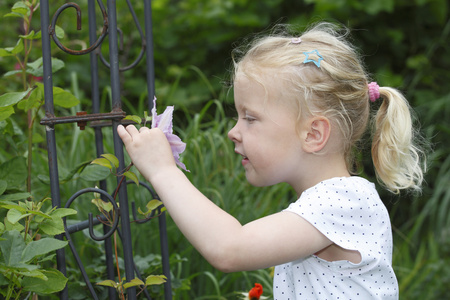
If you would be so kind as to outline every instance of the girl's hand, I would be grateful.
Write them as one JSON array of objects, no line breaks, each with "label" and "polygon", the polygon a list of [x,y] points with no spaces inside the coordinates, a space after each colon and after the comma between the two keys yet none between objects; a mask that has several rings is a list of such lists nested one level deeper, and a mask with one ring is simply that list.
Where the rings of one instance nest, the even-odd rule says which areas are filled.
[{"label": "girl's hand", "polygon": [[165,169],[165,168],[176,167],[171,148],[164,133],[159,128],[150,129],[146,127],[141,127],[139,131],[137,129],[134,125],[128,125],[126,128],[119,124],[117,131],[124,144],[129,155],[133,163],[144,177],[151,182],[151,178],[159,172]]}]

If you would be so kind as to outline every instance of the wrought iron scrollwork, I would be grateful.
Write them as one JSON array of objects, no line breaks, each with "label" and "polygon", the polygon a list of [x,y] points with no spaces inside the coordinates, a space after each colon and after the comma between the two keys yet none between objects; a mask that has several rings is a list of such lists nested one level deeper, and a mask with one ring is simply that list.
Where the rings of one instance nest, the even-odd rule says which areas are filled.
[{"label": "wrought iron scrollwork", "polygon": [[[140,52],[138,56],[130,65],[123,67],[119,68],[120,73],[121,72],[126,71],[133,68],[134,67],[140,62],[145,53],[146,45],[145,37],[135,12],[129,0],[126,0],[129,9],[132,16],[137,29],[139,32],[141,40],[141,48]],[[110,68],[110,64],[109,63],[104,57],[101,52],[100,50],[99,52],[99,56],[101,61],[106,67]],[[120,38],[120,42],[121,48],[123,45],[123,34],[121,29],[117,28],[117,30],[119,33]]]},{"label": "wrought iron scrollwork", "polygon": [[[88,193],[98,193],[106,197],[113,207],[112,212],[113,219],[113,223],[110,230],[101,237],[97,237],[94,233],[93,227],[94,225],[93,213],[89,213],[88,217],[89,231],[90,236],[93,240],[98,241],[102,241],[111,236],[117,228],[119,221],[119,209],[113,197],[102,189],[94,188],[86,188],[81,190],[80,190],[73,195],[67,202],[65,206],[67,208],[69,208],[74,200],[83,194]],[[102,219],[96,219],[100,221]]]},{"label": "wrought iron scrollwork", "polygon": [[80,196],[86,193],[98,193],[102,195],[111,203],[113,207],[112,211],[113,219],[110,230],[100,237],[97,237],[94,233],[93,226],[97,224],[102,223],[107,220],[102,220],[100,216],[94,223],[93,214],[89,212],[89,218],[87,224],[85,220],[76,224],[68,227],[64,217],[65,232],[65,236],[73,255],[76,262],[89,291],[94,299],[98,299],[92,284],[89,279],[86,271],[81,261],[80,257],[70,236],[71,233],[84,229],[87,227],[89,228],[89,234],[92,239],[96,241],[103,241],[110,237],[117,229],[119,222],[119,215],[120,217],[119,209],[113,197],[105,191],[101,189],[95,188],[86,188],[76,192],[76,193],[72,195],[65,205],[65,208],[69,208],[76,199]]},{"label": "wrought iron scrollwork", "polygon": [[108,16],[104,6],[101,0],[96,0],[99,6],[103,16],[103,27],[102,32],[100,36],[95,43],[86,49],[82,50],[73,50],[66,47],[60,42],[56,34],[56,24],[57,20],[62,12],[66,9],[72,7],[76,9],[77,15],[77,30],[81,30],[81,10],[78,4],[71,2],[65,4],[60,7],[55,13],[52,19],[51,25],[49,27],[49,33],[52,37],[56,45],[62,50],[67,53],[74,55],[83,55],[91,52],[94,50],[102,43],[108,32]]},{"label": "wrought iron scrollwork", "polygon": [[[72,195],[65,205],[61,201],[55,129],[61,123],[77,123],[81,129],[86,126],[94,127],[97,153],[98,158],[104,152],[102,127],[111,127],[115,154],[119,161],[119,170],[125,169],[123,146],[117,133],[117,128],[125,114],[121,109],[119,72],[134,68],[146,54],[147,88],[149,97],[148,106],[150,111],[153,107],[154,85],[154,73],[151,0],[143,0],[144,6],[145,36],[142,30],[130,1],[126,1],[140,35],[141,41],[141,50],[135,61],[128,66],[119,69],[118,44],[123,45],[123,34],[117,25],[116,0],[106,0],[108,11],[101,0],[88,0],[89,30],[89,48],[78,51],[65,47],[56,35],[56,24],[65,9],[76,9],[77,30],[81,30],[81,4],[70,2],[62,5],[54,14],[52,19],[49,15],[49,0],[40,0],[41,10],[41,29],[49,29],[47,33],[43,30],[42,39],[42,48],[44,76],[45,116],[40,123],[46,127],[52,206],[69,208],[84,193],[98,193],[102,195],[103,200],[110,202],[114,208],[109,212],[113,217],[99,214],[96,218],[91,212],[87,219],[68,225],[64,219],[65,232],[57,237],[68,241],[71,252],[93,299],[98,299],[96,291],[89,279],[71,235],[88,228],[91,239],[102,242],[104,250],[106,270],[105,277],[113,281],[116,277],[114,267],[111,236],[116,232],[122,243],[122,247],[125,276],[128,282],[137,276],[142,279],[134,262],[133,257],[130,223],[144,223],[153,218],[158,220],[163,273],[170,279],[169,252],[165,213],[160,207],[141,221],[137,219],[135,203],[131,202],[133,212],[129,212],[127,184],[120,184],[121,178],[117,178],[117,199],[106,192],[107,186],[105,179],[99,182],[100,188],[85,188]],[[51,39],[65,53],[76,55],[90,54],[91,63],[90,67],[93,114],[81,112],[75,116],[55,116],[53,100],[53,87],[51,61]],[[100,112],[98,60],[102,61],[110,70],[110,80],[112,107],[109,113]],[[56,253],[57,267],[63,274],[67,275],[65,249],[58,249]],[[96,14],[97,4],[103,16],[103,28],[100,36],[96,32]],[[102,55],[100,50],[107,35],[109,40],[109,64]],[[172,299],[171,281],[169,279],[164,285],[164,300]],[[137,299],[136,288],[130,287],[126,290],[128,299],[133,300]],[[141,182],[142,186],[150,192],[152,199],[159,198],[149,185]],[[108,288],[108,299],[117,299],[115,288]],[[70,299],[67,285],[60,295],[60,299]],[[94,227],[103,224],[103,236],[94,231]],[[148,291],[144,289],[145,299],[151,299]],[[96,121],[102,126],[93,126]],[[120,41],[116,38],[119,33]]]},{"label": "wrought iron scrollwork", "polygon": [[[161,210],[163,207],[163,205],[159,206],[156,210],[152,211],[151,214],[144,219],[139,219],[137,218],[137,214],[135,202],[131,202],[132,210],[132,215],[135,223],[141,224],[145,223],[158,216],[161,214]],[[139,186],[142,186],[149,191],[152,197],[152,199],[159,199],[158,195],[155,192],[147,183],[140,181],[139,182]],[[131,184],[135,182],[132,181],[127,181],[127,184]]]}]

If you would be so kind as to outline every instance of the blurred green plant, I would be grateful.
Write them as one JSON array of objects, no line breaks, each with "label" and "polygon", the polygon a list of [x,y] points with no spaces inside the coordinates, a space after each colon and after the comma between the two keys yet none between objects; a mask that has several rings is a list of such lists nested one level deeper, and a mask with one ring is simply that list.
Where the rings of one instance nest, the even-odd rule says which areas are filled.
[{"label": "blurred green plant", "polygon": [[[127,282],[125,277],[122,277],[119,265],[118,245],[117,236],[117,231],[113,233],[117,275],[119,282],[112,280],[103,280],[96,285],[107,286],[115,288],[122,300],[125,300],[125,289],[132,287],[138,287],[141,289],[138,295],[149,286],[162,284],[167,281],[167,277],[163,275],[150,275],[146,278],[145,283],[140,278],[135,278]],[[133,164],[130,164],[121,174],[117,173],[117,169],[119,166],[119,160],[114,154],[102,154],[100,158],[94,159],[90,164],[96,164],[108,168],[116,176],[123,175],[122,179],[115,190],[118,191],[121,185],[125,183],[124,179],[128,178],[135,182],[139,186],[139,182],[135,173],[129,170]],[[108,226],[113,226],[114,220],[118,217],[113,209],[112,203],[103,201],[100,197],[100,194],[94,193],[94,197],[91,201],[106,219],[102,223]],[[161,200],[153,199],[146,204],[147,211],[143,212],[139,207],[138,212],[143,215],[147,219],[153,218],[152,213],[162,205]],[[157,217],[166,210],[164,208],[159,210],[159,214],[155,216]],[[116,200],[116,192],[114,195],[114,200]]]},{"label": "blurred green plant", "polygon": [[[449,53],[449,3],[445,0],[425,0],[403,1],[264,0],[256,2],[245,0],[214,1],[188,0],[153,0],[153,12],[156,90],[164,105],[176,105],[179,109],[176,113],[178,131],[189,147],[182,159],[191,168],[190,179],[215,202],[245,222],[283,208],[295,195],[285,186],[257,190],[246,184],[240,165],[226,136],[233,123],[230,119],[232,98],[222,83],[230,77],[225,75],[231,64],[230,53],[235,43],[245,36],[268,29],[273,23],[289,23],[300,29],[313,22],[322,20],[342,23],[351,28],[354,41],[364,54],[367,68],[381,85],[401,88],[416,110],[424,133],[434,146],[429,158],[430,168],[426,176],[427,183],[421,196],[402,195],[399,199],[380,191],[390,212],[394,229],[394,265],[401,289],[400,299],[443,299],[450,279],[450,271],[446,267],[450,255],[448,215],[450,205],[448,183],[450,176],[450,126]],[[171,258],[172,282],[185,287],[175,293],[178,299],[209,299],[232,296],[233,291],[248,289],[257,276],[263,277],[265,290],[270,287],[270,270],[225,274],[215,271],[183,238],[169,218],[168,225]],[[66,198],[86,180],[93,183],[101,176],[112,181],[107,172],[101,172],[88,162],[93,156],[94,135],[90,127],[82,132],[66,125],[59,127],[58,152],[67,154],[59,162],[62,182],[61,193]],[[1,139],[7,145],[0,148],[0,160],[11,171],[20,171],[22,182],[26,182],[28,147],[27,111],[18,108],[20,101],[14,108],[15,114],[0,122]],[[54,79],[57,86],[72,85],[77,98],[88,105],[90,100],[82,97],[90,94],[87,62],[83,58],[54,52],[53,57],[64,60],[64,67]],[[137,68],[121,74],[121,91],[125,111],[136,115],[147,107],[143,64]],[[0,35],[9,55],[0,57],[0,72],[18,71],[14,67],[17,60],[12,53],[22,47],[17,42],[17,31],[25,37],[22,18],[6,17],[0,27]],[[45,147],[40,144],[44,129],[33,125],[33,158],[32,195],[45,194],[48,190],[46,174],[47,165]],[[133,236],[133,249],[140,254],[140,261],[152,265],[145,272],[152,274],[158,271],[158,257],[146,255],[156,252],[157,234],[147,234],[158,230],[156,223],[144,228],[136,226],[136,235],[149,237],[146,243]],[[131,17],[124,2],[118,2],[118,15],[125,39],[120,58],[122,65],[139,53],[137,30],[132,26]],[[102,249],[83,234],[74,238],[81,244],[84,255],[92,264],[88,271],[91,277],[102,280]],[[35,85],[23,86],[23,74],[12,74],[1,78],[0,94],[14,92],[23,93]],[[83,300],[82,283],[75,279],[68,282],[71,295]],[[59,22],[67,38],[76,32],[75,22]],[[102,112],[110,100],[110,87],[102,81]],[[0,6],[0,14],[9,13],[16,0],[4,0]],[[374,179],[370,160],[363,156],[365,176]],[[106,152],[113,153],[111,132],[104,131]],[[147,199],[148,195],[130,187],[133,199]],[[26,39],[34,45],[29,57],[38,57],[39,41]],[[27,190],[21,183],[15,188],[11,185],[4,194]],[[138,16],[142,16],[143,3],[139,2],[133,4]],[[77,205],[79,215],[88,209],[82,205]],[[59,0],[50,0],[52,9],[58,6]],[[27,80],[40,80],[31,74],[26,74]],[[87,45],[87,35],[80,39]],[[100,70],[101,74],[107,74],[108,70]],[[38,115],[43,112],[35,109]]]},{"label": "blurred green plant", "polygon": [[[48,198],[38,202],[23,200],[27,193],[18,193],[14,194],[0,195],[0,208],[8,211],[3,222],[0,222],[0,251],[2,255],[0,262],[0,293],[7,299],[20,299],[21,293],[51,294],[60,291],[65,287],[67,279],[62,273],[51,267],[45,267],[44,264],[54,258],[54,251],[66,246],[67,242],[53,238],[53,236],[64,232],[63,217],[78,213],[74,210],[63,208],[42,210],[43,205]],[[3,192],[6,188],[6,181],[0,180],[0,186],[4,187]],[[16,201],[19,199],[24,201]]]},{"label": "blurred green plant", "polygon": [[[41,81],[43,74],[42,57],[30,62],[32,50],[41,38],[41,31],[35,32],[31,27],[31,21],[39,6],[38,1],[16,1],[10,11],[2,17],[7,18],[18,18],[25,33],[19,34],[16,44],[11,47],[0,48],[0,58],[12,58],[16,62],[11,70],[3,77],[20,79],[22,87],[19,91],[12,91],[0,95],[0,128],[2,140],[7,142],[1,151],[2,161],[0,172],[0,217],[4,221],[0,223],[0,250],[2,255],[0,259],[0,293],[7,299],[21,299],[22,291],[29,294],[50,294],[60,291],[65,287],[67,279],[63,274],[51,266],[55,251],[66,246],[67,242],[59,240],[52,237],[64,232],[63,218],[69,215],[76,214],[75,210],[62,208],[54,209],[46,201],[50,199],[46,197],[36,201],[32,194],[32,177],[33,169],[32,162],[37,143],[43,140],[42,136],[35,132],[35,122],[44,103],[43,85]],[[67,108],[80,103],[71,93],[54,86],[55,105]],[[51,71],[56,72],[64,67],[64,62],[55,59]],[[59,29],[58,34],[64,34]],[[22,137],[24,130],[26,138]],[[25,123],[21,120],[25,116]]]}]

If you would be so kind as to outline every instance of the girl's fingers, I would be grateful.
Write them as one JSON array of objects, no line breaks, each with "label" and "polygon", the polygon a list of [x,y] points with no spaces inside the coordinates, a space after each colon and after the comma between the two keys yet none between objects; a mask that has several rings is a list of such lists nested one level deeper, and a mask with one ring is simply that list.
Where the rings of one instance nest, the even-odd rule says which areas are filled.
[{"label": "girl's fingers", "polygon": [[125,127],[125,129],[131,136],[132,138],[135,134],[139,134],[139,132],[135,126],[133,125],[127,125],[129,126]]},{"label": "girl's fingers", "polygon": [[[125,128],[123,125],[118,125],[117,130],[117,132],[119,136],[125,144],[133,140],[132,135],[136,133],[138,133],[136,128],[134,126],[130,125]],[[133,131],[134,128],[134,133]]]}]

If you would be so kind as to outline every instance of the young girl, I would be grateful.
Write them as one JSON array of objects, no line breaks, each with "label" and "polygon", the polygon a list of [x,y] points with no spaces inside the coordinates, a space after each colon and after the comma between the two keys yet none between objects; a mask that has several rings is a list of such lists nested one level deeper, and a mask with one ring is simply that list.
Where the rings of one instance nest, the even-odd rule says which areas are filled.
[{"label": "young girl", "polygon": [[235,62],[234,85],[234,96],[238,117],[237,123],[228,135],[235,145],[235,152],[242,157],[242,163],[248,181],[254,186],[268,186],[283,182],[291,184],[299,198],[282,211],[243,225],[200,193],[176,166],[169,144],[161,130],[119,126],[118,131],[134,164],[155,189],[171,216],[185,236],[212,265],[225,272],[252,270],[275,266],[274,299],[398,299],[398,284],[392,268],[392,236],[389,216],[372,183],[363,178],[352,175],[355,145],[367,129],[371,102],[380,101],[381,105],[374,118],[372,156],[378,178],[385,187],[395,193],[408,188],[419,190],[422,179],[420,152],[413,144],[413,132],[409,104],[397,90],[371,83],[354,48],[330,24],[319,24],[298,37],[277,34],[255,40],[241,58]]}]

